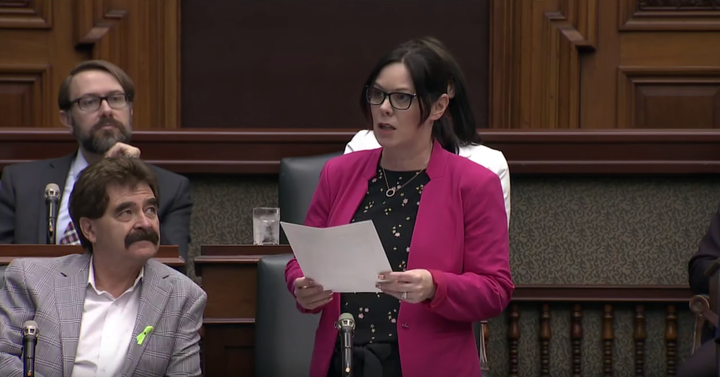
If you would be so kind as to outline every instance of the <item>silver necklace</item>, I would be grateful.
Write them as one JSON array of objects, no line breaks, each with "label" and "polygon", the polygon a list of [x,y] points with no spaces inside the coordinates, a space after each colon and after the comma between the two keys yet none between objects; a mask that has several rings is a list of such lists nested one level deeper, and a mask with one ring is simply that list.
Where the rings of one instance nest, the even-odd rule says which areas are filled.
[{"label": "silver necklace", "polygon": [[423,169],[419,171],[410,179],[398,188],[394,187],[390,187],[389,183],[387,179],[387,175],[385,169],[381,167],[381,168],[383,172],[383,177],[386,183],[386,185],[387,189],[385,193],[387,198],[392,198],[396,193],[396,192],[400,190],[408,184],[416,177],[424,171],[426,169]]}]

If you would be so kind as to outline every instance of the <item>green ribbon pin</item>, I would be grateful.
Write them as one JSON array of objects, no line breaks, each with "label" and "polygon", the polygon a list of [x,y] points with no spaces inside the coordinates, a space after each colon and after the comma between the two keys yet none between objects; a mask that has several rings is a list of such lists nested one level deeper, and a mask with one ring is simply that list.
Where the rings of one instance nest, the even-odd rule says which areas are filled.
[{"label": "green ribbon pin", "polygon": [[138,345],[142,345],[142,344],[144,341],[146,336],[153,330],[153,326],[148,326],[136,337],[137,343]]}]

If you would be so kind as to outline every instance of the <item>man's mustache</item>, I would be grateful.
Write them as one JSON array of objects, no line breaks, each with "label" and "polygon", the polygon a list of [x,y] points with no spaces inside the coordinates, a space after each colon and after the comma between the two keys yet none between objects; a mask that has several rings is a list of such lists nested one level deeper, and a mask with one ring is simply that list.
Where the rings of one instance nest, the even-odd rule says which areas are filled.
[{"label": "man's mustache", "polygon": [[157,232],[150,228],[142,228],[128,234],[125,239],[125,244],[126,248],[130,247],[133,243],[141,241],[146,241],[150,242],[156,246],[159,242],[159,236]]},{"label": "man's mustache", "polygon": [[119,121],[115,119],[111,118],[104,118],[100,120],[92,127],[91,131],[92,133],[96,132],[102,128],[109,125],[114,127],[120,130],[123,130],[124,128],[123,124]]}]

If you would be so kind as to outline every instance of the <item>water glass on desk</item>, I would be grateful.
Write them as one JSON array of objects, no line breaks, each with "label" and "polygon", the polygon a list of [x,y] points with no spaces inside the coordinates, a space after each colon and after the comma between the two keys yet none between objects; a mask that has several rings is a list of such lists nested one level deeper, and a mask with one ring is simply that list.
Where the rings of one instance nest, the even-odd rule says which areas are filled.
[{"label": "water glass on desk", "polygon": [[279,243],[280,215],[279,208],[269,207],[253,208],[253,245],[278,245]]}]

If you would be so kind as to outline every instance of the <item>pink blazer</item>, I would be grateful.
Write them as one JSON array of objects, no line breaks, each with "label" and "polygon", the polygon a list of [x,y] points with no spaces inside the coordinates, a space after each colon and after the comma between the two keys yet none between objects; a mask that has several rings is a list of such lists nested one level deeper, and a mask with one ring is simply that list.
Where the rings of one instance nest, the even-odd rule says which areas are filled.
[{"label": "pink blazer", "polygon": [[[432,302],[416,304],[401,302],[398,317],[398,339],[403,377],[481,376],[479,360],[471,323],[500,315],[509,303],[514,287],[509,266],[509,243],[506,214],[501,184],[497,175],[476,163],[446,151],[436,142],[426,171],[430,180],[423,190],[411,244],[407,269],[426,269],[430,271],[437,286]],[[324,167],[304,224],[315,227],[331,227],[350,223],[368,188],[368,181],[375,176],[382,149],[373,149],[339,156],[329,161]],[[334,324],[340,314],[340,295],[336,293],[329,304],[315,311],[323,310],[316,335],[309,377],[326,377],[335,345],[337,334]],[[285,274],[288,288],[292,294],[294,281],[304,275],[294,258],[287,264]]]}]

